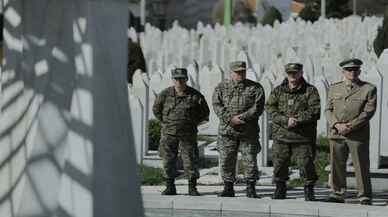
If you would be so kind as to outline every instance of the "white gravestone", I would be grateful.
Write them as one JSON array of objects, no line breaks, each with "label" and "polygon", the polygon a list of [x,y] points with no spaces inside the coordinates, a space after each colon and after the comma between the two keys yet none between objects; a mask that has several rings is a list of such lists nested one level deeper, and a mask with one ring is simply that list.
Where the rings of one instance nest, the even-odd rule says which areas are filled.
[{"label": "white gravestone", "polygon": [[142,164],[143,156],[145,155],[144,150],[144,145],[143,147],[144,141],[144,122],[143,115],[138,115],[144,113],[144,108],[139,98],[133,94],[129,94],[129,108],[131,120],[130,121],[132,131],[134,138],[136,154],[138,164]]},{"label": "white gravestone", "polygon": [[383,142],[388,141],[388,129],[388,76],[388,49],[386,49],[381,55],[378,62],[378,67],[379,73],[383,75],[382,97],[381,95],[382,100],[381,104],[382,108],[382,114],[381,119],[382,117],[381,128],[381,140],[382,144],[381,149],[381,154],[384,156],[388,156],[388,146],[383,144],[385,143]]},{"label": "white gravestone", "polygon": [[192,64],[190,64],[187,68],[188,76],[189,80],[188,81],[188,85],[198,90],[199,90],[199,77],[197,68]]},{"label": "white gravestone", "polygon": [[150,81],[149,100],[149,119],[155,119],[155,117],[152,111],[152,107],[154,103],[156,96],[160,93],[162,89],[161,85],[162,81],[162,75],[158,72],[155,73],[151,75]]},{"label": "white gravestone", "polygon": [[[270,127],[268,123],[269,123],[269,116],[268,114],[265,110],[260,118],[259,127],[260,125],[260,141],[262,149],[260,154],[259,155],[258,161],[259,166],[264,166],[262,167],[268,166],[269,150],[269,137]],[[268,100],[268,98],[274,86],[270,79],[266,77],[262,77],[264,78],[260,81],[260,83],[263,87],[265,92],[265,99]]]},{"label": "white gravestone", "polygon": [[318,77],[315,82],[315,86],[317,89],[320,96],[321,108],[321,114],[317,124],[317,133],[318,137],[320,135],[326,136],[328,131],[327,130],[327,120],[324,112],[325,110],[326,105],[327,101],[328,86],[328,82],[322,77]]},{"label": "white gravestone", "polygon": [[146,73],[141,73],[141,71],[137,70],[134,75],[133,77],[133,81],[132,94],[133,94],[138,97],[140,101],[143,106],[142,121],[143,119],[143,128],[144,128],[142,137],[144,138],[142,141],[143,149],[145,154],[147,153],[148,149],[148,131],[149,109],[149,105],[150,107],[149,100],[149,79]]},{"label": "white gravestone", "polygon": [[[210,80],[211,74],[210,70],[206,67],[205,66],[202,70],[201,69],[199,74],[200,86],[200,90],[201,94],[203,94],[208,104],[211,113],[213,113],[211,105],[212,99],[212,94],[214,89],[212,89],[212,85]],[[212,114],[210,114],[209,121],[208,123],[204,125],[199,128],[201,134],[211,135],[215,135],[213,130],[210,128],[210,124],[214,124],[214,121],[210,120],[212,116]]]},{"label": "white gravestone", "polygon": [[207,102],[210,110],[209,123],[208,123],[200,128],[200,132],[201,134],[212,135],[217,135],[218,131],[219,120],[215,113],[214,112],[212,104],[212,96],[214,92],[215,87],[222,81],[222,73],[219,68],[220,67],[216,66],[211,71],[207,72],[207,69],[204,70],[205,73],[208,73],[207,79],[207,81],[203,87],[204,87],[201,92],[204,95]]},{"label": "white gravestone", "polygon": [[380,165],[381,147],[380,135],[381,133],[381,120],[382,112],[381,108],[382,96],[382,75],[378,72],[377,68],[373,67],[372,69],[368,70],[368,74],[362,74],[361,79],[371,83],[375,85],[377,89],[377,105],[376,112],[373,117],[370,121],[370,168],[374,169],[378,169]]}]

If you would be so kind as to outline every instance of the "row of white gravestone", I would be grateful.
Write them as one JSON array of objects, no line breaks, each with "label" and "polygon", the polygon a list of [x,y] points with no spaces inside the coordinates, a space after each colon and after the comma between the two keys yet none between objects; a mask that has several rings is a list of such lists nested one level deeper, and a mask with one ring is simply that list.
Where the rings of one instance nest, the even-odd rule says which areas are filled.
[{"label": "row of white gravestone", "polygon": [[[158,72],[151,75],[151,79],[147,74],[137,71],[133,77],[134,85],[129,88],[130,94],[130,105],[132,121],[132,126],[139,126],[139,128],[134,128],[136,136],[136,141],[138,149],[138,158],[141,159],[147,150],[147,124],[148,120],[154,118],[151,109],[157,94],[163,89],[172,85],[170,72],[162,73]],[[376,114],[371,122],[371,146],[370,155],[372,168],[378,168],[381,155],[388,156],[388,148],[384,146],[383,141],[386,141],[387,136],[383,134],[388,128],[388,122],[386,121],[388,114],[388,105],[387,101],[388,87],[388,81],[383,78],[388,65],[388,50],[385,50],[377,64],[373,65],[366,61],[366,66],[370,65],[370,68],[364,68],[362,79],[372,83],[377,86],[379,99]],[[212,94],[216,85],[224,79],[228,79],[229,73],[222,71],[220,67],[214,67],[211,69],[205,66],[199,70],[195,65],[188,65],[189,85],[199,90],[205,97],[209,105],[211,111],[209,123],[200,127],[200,133],[212,135],[217,135],[217,128],[219,121],[212,108]],[[321,118],[318,123],[318,135],[326,135],[327,129],[327,122],[324,113],[326,102],[328,88],[330,83],[324,75],[325,71],[332,68],[323,68],[322,71],[318,71],[314,73],[305,73],[305,77],[310,76],[309,82],[316,86],[320,94],[322,107],[321,114]],[[265,90],[266,97],[267,99],[272,89],[282,81],[284,75],[278,74],[274,74],[270,70],[263,73],[258,73],[253,69],[247,70],[247,77],[252,80],[261,83]],[[261,142],[263,145],[263,151],[261,155],[261,165],[265,165],[269,146],[269,138],[267,133],[268,127],[268,120],[267,115],[265,112],[260,120],[261,134]],[[242,53],[238,58],[242,60],[250,59]],[[339,81],[341,75],[338,71],[337,76]],[[318,67],[311,66],[312,70]]]},{"label": "row of white gravestone", "polygon": [[[358,57],[364,60],[365,76],[378,84],[385,80],[373,70],[378,60],[372,49],[372,43],[381,22],[381,18],[369,17],[363,19],[356,17],[351,17],[343,20],[321,20],[313,24],[300,21],[289,20],[283,24],[276,23],[274,27],[262,26],[250,28],[240,25],[234,26],[227,31],[223,26],[210,27],[199,24],[197,30],[187,30],[175,25],[171,30],[163,32],[147,24],[145,33],[141,34],[139,38],[147,60],[149,77],[138,74],[138,78],[132,91],[134,95],[140,91],[140,102],[145,112],[142,116],[143,126],[147,124],[146,120],[153,117],[150,109],[156,94],[162,89],[171,85],[170,70],[176,66],[187,67],[189,72],[189,84],[201,91],[209,102],[211,102],[211,95],[216,84],[223,79],[228,77],[227,66],[233,60],[243,60],[249,63],[248,78],[263,83],[266,87],[266,94],[268,95],[272,87],[280,83],[284,76],[284,65],[288,62],[300,62],[304,64],[305,77],[307,81],[316,85],[320,89],[323,105],[326,98],[328,84],[341,79],[341,75],[338,71],[338,62],[349,57]],[[210,134],[216,134],[218,121],[213,112],[210,117],[211,121],[202,132]],[[321,134],[326,134],[326,121],[323,112],[318,129]],[[388,153],[388,149],[375,144],[375,147],[383,153]],[[380,135],[375,135],[373,141],[377,144],[383,141]],[[137,36],[130,30],[128,35],[132,38]],[[142,133],[143,144],[147,138],[146,133]],[[142,88],[147,88],[147,94],[141,93]],[[388,86],[381,84],[381,90]],[[265,134],[262,140],[266,141]],[[385,67],[379,67],[380,71]],[[385,61],[380,59],[380,63]],[[136,118],[140,118],[139,114]]]},{"label": "row of white gravestone", "polygon": [[[163,32],[149,25],[145,27],[145,33],[140,34],[140,41],[147,61],[149,72],[166,71],[172,65],[186,67],[195,60],[201,68],[205,66],[219,66],[225,70],[230,61],[237,58],[241,50],[245,50],[252,60],[252,64],[257,71],[279,70],[286,62],[297,61],[313,66],[320,66],[325,67],[336,64],[345,58],[355,56],[366,59],[378,61],[372,50],[373,39],[376,35],[378,26],[381,25],[381,18],[367,17],[363,20],[359,17],[350,17],[343,20],[320,20],[313,24],[291,19],[281,24],[277,24],[272,28],[268,26],[259,26],[252,28],[241,25],[236,25],[227,30],[222,26],[217,25],[213,28],[209,26],[198,25],[197,30],[187,30],[176,25],[170,30]],[[331,81],[337,79],[330,73],[324,76]],[[135,37],[132,30],[131,38]],[[320,71],[317,67],[314,71]]]}]

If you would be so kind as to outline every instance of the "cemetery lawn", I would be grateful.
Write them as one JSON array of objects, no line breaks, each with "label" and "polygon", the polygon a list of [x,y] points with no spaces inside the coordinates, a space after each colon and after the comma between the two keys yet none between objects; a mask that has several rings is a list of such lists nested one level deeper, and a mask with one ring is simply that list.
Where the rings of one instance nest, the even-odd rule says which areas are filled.
[{"label": "cemetery lawn", "polygon": [[157,168],[145,166],[146,165],[142,165],[140,166],[141,180],[141,184],[144,185],[158,185],[162,184],[164,180],[163,177],[163,173],[161,168]]},{"label": "cemetery lawn", "polygon": [[215,142],[217,139],[217,137],[215,136],[199,135],[198,134],[197,141],[204,141],[208,144]]}]

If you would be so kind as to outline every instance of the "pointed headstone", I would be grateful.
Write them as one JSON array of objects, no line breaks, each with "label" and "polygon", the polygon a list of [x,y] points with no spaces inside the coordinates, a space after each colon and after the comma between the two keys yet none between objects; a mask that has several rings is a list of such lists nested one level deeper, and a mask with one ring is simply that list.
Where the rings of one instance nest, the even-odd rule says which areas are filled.
[{"label": "pointed headstone", "polygon": [[133,94],[129,94],[129,109],[131,117],[131,118],[130,122],[131,126],[138,126],[136,127],[132,127],[132,132],[134,136],[134,138],[137,161],[140,165],[142,162],[145,148],[144,145],[144,120],[144,116],[139,114],[144,114],[144,107],[141,101],[138,97]]},{"label": "pointed headstone", "polygon": [[144,139],[142,140],[145,153],[146,152],[148,151],[148,125],[150,104],[149,99],[150,92],[148,75],[145,73],[141,73],[141,71],[137,70],[134,75],[133,77],[133,81],[132,94],[134,94],[140,101],[143,107],[143,113],[141,113],[142,117],[144,130],[143,133],[143,137]]},{"label": "pointed headstone", "polygon": [[[381,141],[388,141],[388,133],[384,133],[388,131],[388,49],[386,49],[381,55],[379,59],[377,67],[379,72],[382,76],[383,80],[382,86],[381,107],[382,111],[381,134]],[[386,145],[382,145],[381,148],[381,154],[385,156],[388,156],[388,148]]]},{"label": "pointed headstone", "polygon": [[381,132],[382,110],[382,95],[383,85],[382,76],[375,66],[372,69],[368,70],[368,74],[361,74],[361,79],[369,82],[376,86],[377,90],[377,106],[376,111],[370,122],[370,168],[374,169],[378,169],[380,165],[381,147],[382,146],[381,141],[381,136],[382,130]]},{"label": "pointed headstone", "polygon": [[212,104],[212,97],[215,88],[222,80],[223,75],[219,68],[220,67],[214,67],[210,72],[205,66],[204,73],[208,74],[207,78],[203,83],[201,91],[203,95],[204,95],[209,107],[210,111],[209,121],[210,122],[205,125],[200,127],[200,133],[208,135],[217,135],[219,122],[218,118],[214,112]]}]

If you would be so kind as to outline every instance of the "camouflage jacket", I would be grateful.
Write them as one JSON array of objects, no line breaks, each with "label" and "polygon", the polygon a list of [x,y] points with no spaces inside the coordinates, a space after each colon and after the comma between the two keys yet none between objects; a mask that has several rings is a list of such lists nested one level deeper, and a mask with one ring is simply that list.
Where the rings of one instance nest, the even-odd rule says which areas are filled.
[{"label": "camouflage jacket", "polygon": [[[290,143],[297,142],[313,142],[316,138],[317,119],[319,121],[321,108],[320,103],[320,97],[316,88],[303,80],[301,86],[295,90],[290,90],[288,87],[288,81],[286,78],[282,84],[278,86],[272,91],[266,104],[266,109],[271,116],[272,124],[272,139]],[[297,125],[292,128],[288,128],[288,120],[291,116],[297,119]]]},{"label": "camouflage jacket", "polygon": [[[230,80],[224,81],[218,84],[213,94],[212,100],[214,111],[220,120],[219,129],[219,135],[226,135],[236,137],[244,137],[252,139],[257,139],[259,136],[259,127],[258,122],[259,116],[263,113],[265,101],[265,96],[263,87],[259,83],[246,79],[244,81],[238,82]],[[231,118],[236,115],[241,115],[240,119],[247,123],[234,126],[230,123]]]},{"label": "camouflage jacket", "polygon": [[162,133],[166,134],[175,135],[189,135],[197,133],[197,125],[204,121],[208,121],[209,115],[209,108],[205,99],[203,95],[199,92],[193,88],[188,86],[182,95],[178,95],[174,87],[173,86],[163,90],[156,98],[153,107],[153,112],[155,116],[162,124]]}]

